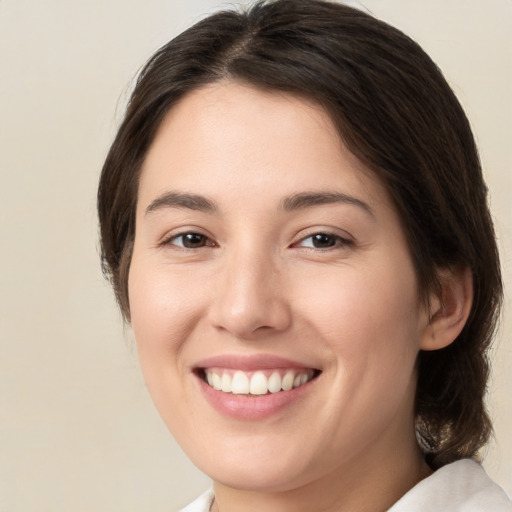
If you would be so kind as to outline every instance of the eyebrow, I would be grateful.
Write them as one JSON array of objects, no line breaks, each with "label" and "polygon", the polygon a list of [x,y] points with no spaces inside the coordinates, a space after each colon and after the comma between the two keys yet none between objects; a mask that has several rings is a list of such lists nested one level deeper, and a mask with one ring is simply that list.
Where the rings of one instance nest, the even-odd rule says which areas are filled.
[{"label": "eyebrow", "polygon": [[203,196],[189,193],[167,192],[153,200],[146,209],[146,214],[164,208],[178,208],[189,209],[209,213],[214,213],[218,211],[218,207],[213,201],[209,200]]},{"label": "eyebrow", "polygon": [[327,205],[341,203],[357,206],[362,209],[372,217],[375,218],[375,214],[371,207],[365,202],[352,196],[338,192],[311,192],[304,192],[292,195],[284,199],[281,204],[282,209],[286,211],[292,211],[322,205]]},{"label": "eyebrow", "polygon": [[[371,216],[376,217],[370,206],[365,202],[352,196],[338,192],[316,192],[312,191],[298,193],[284,198],[281,202],[281,209],[288,212],[304,209],[316,206],[343,203],[359,207]],[[180,208],[187,209],[209,213],[216,213],[219,209],[216,203],[201,195],[189,193],[171,192],[167,192],[153,200],[146,209],[146,214],[165,208]]]}]

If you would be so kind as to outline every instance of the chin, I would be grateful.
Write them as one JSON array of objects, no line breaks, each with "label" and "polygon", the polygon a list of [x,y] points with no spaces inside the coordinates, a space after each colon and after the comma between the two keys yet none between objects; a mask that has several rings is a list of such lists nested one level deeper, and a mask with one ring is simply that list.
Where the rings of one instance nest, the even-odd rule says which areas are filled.
[{"label": "chin", "polygon": [[274,464],[256,465],[244,463],[235,466],[231,465],[227,467],[223,465],[216,464],[211,471],[205,471],[214,481],[230,488],[258,492],[282,492],[297,488],[307,483],[308,479],[304,476],[300,476],[300,469],[294,465],[293,470],[286,464]]},{"label": "chin", "polygon": [[[248,440],[246,446],[253,446],[252,450],[242,450],[235,446],[225,446],[225,449],[217,449],[206,457],[204,453],[189,453],[190,458],[198,468],[216,482],[231,488],[259,492],[279,492],[286,491],[300,487],[315,479],[314,466],[304,452],[297,450],[286,450],[284,442],[276,443],[267,442],[266,448],[260,448],[255,440]],[[221,442],[213,446],[219,447]]]}]

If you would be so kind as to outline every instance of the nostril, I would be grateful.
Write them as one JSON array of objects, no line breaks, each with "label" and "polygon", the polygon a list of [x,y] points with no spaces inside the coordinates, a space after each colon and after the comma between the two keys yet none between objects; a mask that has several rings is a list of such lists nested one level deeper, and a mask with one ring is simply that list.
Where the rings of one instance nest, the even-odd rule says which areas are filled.
[{"label": "nostril", "polygon": [[217,329],[228,331],[236,337],[242,340],[250,340],[263,335],[271,335],[273,331],[277,331],[281,332],[287,329],[291,324],[291,315],[288,307],[284,304],[278,304],[277,301],[260,299],[260,303],[253,302],[245,307],[220,307],[213,313],[212,318],[213,323]]},{"label": "nostril", "polygon": [[[291,314],[287,297],[284,293],[284,288],[276,281],[274,269],[267,257],[262,256],[258,258],[253,254],[237,252],[236,260],[230,261],[231,266],[226,265],[223,270],[226,274],[219,277],[219,283],[214,292],[215,294],[210,305],[210,323],[215,327],[229,332],[239,339],[253,340],[256,335],[269,334],[274,330],[281,331],[287,328],[291,322]],[[235,258],[234,251],[230,257]]]}]

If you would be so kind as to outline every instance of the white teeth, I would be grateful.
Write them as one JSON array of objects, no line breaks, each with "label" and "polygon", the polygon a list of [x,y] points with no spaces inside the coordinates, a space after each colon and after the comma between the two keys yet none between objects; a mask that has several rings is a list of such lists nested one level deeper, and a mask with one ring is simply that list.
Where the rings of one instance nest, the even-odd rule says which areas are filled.
[{"label": "white teeth", "polygon": [[267,394],[268,390],[268,382],[266,376],[261,372],[256,372],[252,377],[250,383],[250,394],[257,395],[262,395]]},{"label": "white teeth", "polygon": [[292,371],[288,371],[285,375],[282,380],[282,389],[286,391],[291,390],[293,387],[294,378],[294,374]]},{"label": "white teeth", "polygon": [[232,390],[232,381],[231,376],[227,373],[223,373],[221,380],[221,390],[224,392],[231,392]]},{"label": "white teeth", "polygon": [[221,377],[216,373],[210,372],[209,375],[211,375],[212,384],[210,384],[213,388],[217,390],[221,390],[222,386]]},{"label": "white teeth", "polygon": [[278,372],[273,372],[269,378],[268,381],[268,389],[270,393],[275,393],[281,391],[282,387],[281,377]]},{"label": "white teeth", "polygon": [[301,386],[308,382],[314,375],[313,370],[289,370],[281,377],[282,372],[277,371],[273,371],[268,378],[263,371],[255,371],[250,377],[244,371],[238,370],[234,372],[221,369],[206,369],[205,376],[208,385],[216,390],[228,393],[248,395],[264,395],[268,393],[276,393],[282,391],[287,391]]},{"label": "white teeth", "polygon": [[234,394],[249,394],[249,380],[245,373],[241,371],[237,371],[233,376],[231,386],[231,392]]}]

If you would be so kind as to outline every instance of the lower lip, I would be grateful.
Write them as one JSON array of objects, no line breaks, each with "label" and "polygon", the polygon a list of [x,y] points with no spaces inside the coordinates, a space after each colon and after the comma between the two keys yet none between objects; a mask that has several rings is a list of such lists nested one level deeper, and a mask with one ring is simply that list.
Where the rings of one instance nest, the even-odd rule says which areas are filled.
[{"label": "lower lip", "polygon": [[271,393],[264,395],[239,395],[216,390],[210,386],[198,376],[197,377],[201,390],[209,403],[216,411],[228,417],[243,420],[258,420],[267,418],[277,414],[284,409],[298,401],[300,401],[310,389],[316,379],[315,378],[303,385],[288,391],[281,391],[277,393]]}]

